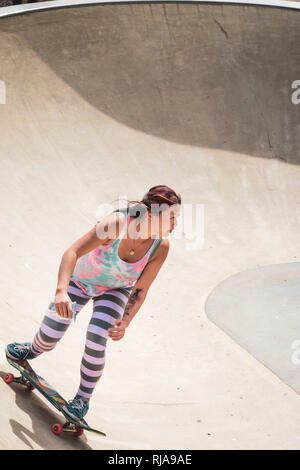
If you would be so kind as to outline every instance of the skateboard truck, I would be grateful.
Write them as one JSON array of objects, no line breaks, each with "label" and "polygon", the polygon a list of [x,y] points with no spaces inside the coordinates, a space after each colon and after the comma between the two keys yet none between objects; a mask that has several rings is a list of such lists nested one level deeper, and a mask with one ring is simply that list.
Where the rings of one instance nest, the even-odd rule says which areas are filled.
[{"label": "skateboard truck", "polygon": [[53,433],[57,435],[61,434],[63,432],[70,432],[75,434],[75,436],[79,437],[84,433],[84,429],[77,426],[67,421],[66,422],[63,426],[59,423],[55,423],[51,428]]},{"label": "skateboard truck", "polygon": [[34,390],[35,388],[24,376],[20,375],[19,377],[15,377],[13,374],[9,373],[7,373],[4,377],[4,382],[8,384],[13,382],[18,383],[25,386],[30,391]]}]

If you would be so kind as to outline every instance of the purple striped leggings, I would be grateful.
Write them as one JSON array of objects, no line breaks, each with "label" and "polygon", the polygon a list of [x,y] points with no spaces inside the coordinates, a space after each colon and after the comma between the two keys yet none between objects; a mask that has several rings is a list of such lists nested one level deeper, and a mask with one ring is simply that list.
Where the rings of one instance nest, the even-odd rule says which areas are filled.
[{"label": "purple striped leggings", "polygon": [[[68,294],[72,302],[76,301],[76,312],[78,313],[91,298],[93,298],[93,313],[88,328],[86,336],[85,348],[80,367],[81,379],[77,395],[81,396],[85,398],[90,398],[96,385],[102,374],[105,362],[105,353],[108,336],[108,329],[112,327],[115,320],[120,319],[123,315],[126,304],[132,290],[132,287],[113,288],[106,291],[97,296],[90,296],[85,294],[74,282],[71,277],[68,289]],[[31,350],[36,357],[44,352],[53,350],[57,343],[63,336],[73,320],[54,315],[48,309],[31,345]]]}]

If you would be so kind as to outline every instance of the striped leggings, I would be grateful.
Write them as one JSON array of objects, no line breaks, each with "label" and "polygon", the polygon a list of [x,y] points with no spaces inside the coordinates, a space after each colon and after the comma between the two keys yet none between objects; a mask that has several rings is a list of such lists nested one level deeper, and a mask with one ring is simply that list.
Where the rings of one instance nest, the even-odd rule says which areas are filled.
[{"label": "striped leggings", "polygon": [[[76,301],[76,312],[77,314],[92,297],[93,299],[93,313],[88,328],[86,336],[85,348],[81,363],[80,370],[81,379],[77,395],[89,399],[92,395],[94,389],[103,372],[105,361],[105,353],[108,334],[108,329],[112,327],[115,320],[120,319],[123,315],[126,304],[132,290],[132,287],[113,288],[106,291],[97,296],[90,296],[85,294],[74,282],[71,277],[68,289],[68,294],[72,302]],[[34,355],[37,356],[44,352],[53,350],[59,340],[62,338],[72,321],[71,319],[67,319],[56,315],[47,310],[41,325],[34,338],[30,348]]]}]

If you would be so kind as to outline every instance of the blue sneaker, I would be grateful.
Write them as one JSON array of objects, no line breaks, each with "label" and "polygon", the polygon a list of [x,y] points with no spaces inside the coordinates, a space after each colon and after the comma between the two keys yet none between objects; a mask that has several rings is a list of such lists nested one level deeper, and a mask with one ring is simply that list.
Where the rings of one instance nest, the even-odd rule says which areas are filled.
[{"label": "blue sneaker", "polygon": [[66,413],[70,415],[73,419],[78,420],[82,420],[85,415],[87,414],[89,407],[89,400],[79,396],[76,396],[74,399],[69,401],[66,406],[63,407]]},{"label": "blue sneaker", "polygon": [[10,359],[15,360],[28,360],[32,359],[36,357],[32,352],[30,348],[31,343],[19,343],[13,342],[15,343],[8,344],[6,347],[6,354]]}]

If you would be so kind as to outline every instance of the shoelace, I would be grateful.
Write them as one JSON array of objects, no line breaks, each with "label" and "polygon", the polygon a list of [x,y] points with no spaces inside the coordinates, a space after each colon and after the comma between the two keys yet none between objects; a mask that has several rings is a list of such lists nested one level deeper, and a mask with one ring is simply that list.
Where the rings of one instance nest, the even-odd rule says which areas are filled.
[{"label": "shoelace", "polygon": [[21,345],[17,345],[13,348],[18,352],[27,352],[29,348],[26,346]]},{"label": "shoelace", "polygon": [[80,411],[84,408],[85,402],[81,399],[77,399],[79,400],[71,400],[67,403],[72,404],[72,407],[79,410]]}]

